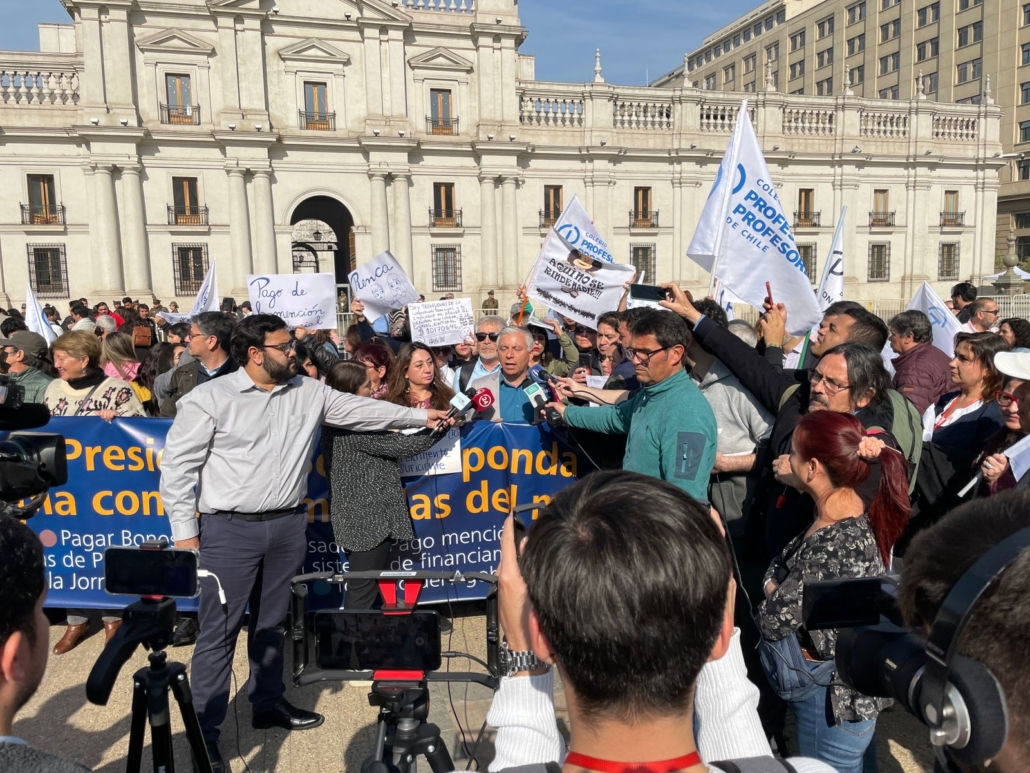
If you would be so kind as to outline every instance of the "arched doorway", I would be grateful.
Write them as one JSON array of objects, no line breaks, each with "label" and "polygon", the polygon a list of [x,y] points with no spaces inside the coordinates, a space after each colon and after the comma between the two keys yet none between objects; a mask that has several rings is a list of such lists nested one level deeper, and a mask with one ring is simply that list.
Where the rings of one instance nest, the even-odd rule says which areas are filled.
[{"label": "arched doorway", "polygon": [[330,196],[318,195],[307,199],[300,203],[292,214],[290,224],[295,226],[293,250],[294,258],[294,270],[300,272],[311,271],[311,264],[319,265],[324,254],[330,251],[334,253],[331,265],[338,287],[347,286],[349,273],[355,268],[356,253],[353,230],[354,220],[346,206]]}]

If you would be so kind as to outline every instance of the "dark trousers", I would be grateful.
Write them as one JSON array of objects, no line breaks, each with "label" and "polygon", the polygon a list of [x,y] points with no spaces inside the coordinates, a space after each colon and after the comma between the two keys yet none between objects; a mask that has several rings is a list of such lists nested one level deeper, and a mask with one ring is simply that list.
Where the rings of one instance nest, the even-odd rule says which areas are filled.
[{"label": "dark trousers", "polygon": [[213,578],[202,580],[199,615],[200,633],[193,656],[191,679],[194,703],[205,739],[215,743],[228,709],[231,672],[236,643],[246,608],[249,603],[248,652],[250,675],[248,694],[255,714],[272,707],[284,694],[283,669],[284,619],[289,608],[291,579],[298,574],[306,553],[307,512],[301,511],[296,514],[265,522],[249,522],[221,515],[202,514],[200,566],[218,576],[226,593],[227,606],[222,608]]},{"label": "dark trousers", "polygon": [[[347,551],[348,571],[368,571],[385,570],[389,568],[389,557],[392,540],[388,539],[368,551]],[[372,609],[379,597],[378,586],[375,580],[348,580],[344,598],[344,609]]]}]

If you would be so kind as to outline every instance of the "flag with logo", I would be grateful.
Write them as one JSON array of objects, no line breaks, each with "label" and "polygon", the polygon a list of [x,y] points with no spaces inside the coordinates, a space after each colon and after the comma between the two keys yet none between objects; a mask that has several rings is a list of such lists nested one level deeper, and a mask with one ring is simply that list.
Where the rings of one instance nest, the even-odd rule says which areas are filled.
[{"label": "flag with logo", "polygon": [[583,206],[574,194],[554,225],[554,229],[570,249],[574,249],[591,258],[608,263],[614,263],[614,259],[609,250],[608,246]]},{"label": "flag with logo", "polygon": [[822,313],[830,306],[844,299],[844,270],[843,231],[847,208],[843,206],[836,228],[828,259],[825,264],[817,296],[817,302]]},{"label": "flag with logo", "polygon": [[734,306],[735,303],[742,303],[742,301],[731,292],[723,286],[721,282],[716,282],[714,293],[714,299],[724,311],[728,321],[735,319]]},{"label": "flag with logo", "polygon": [[190,311],[184,314],[161,311],[156,316],[162,317],[170,324],[175,324],[183,321],[188,322],[202,313],[220,310],[217,282],[216,260],[212,259],[204,279],[200,287],[196,298]]},{"label": "flag with logo", "polygon": [[28,330],[42,336],[49,345],[57,339],[57,334],[50,325],[45,316],[42,308],[30,284],[27,283],[25,320]]},{"label": "flag with logo", "polygon": [[[944,302],[928,283],[924,281],[905,310],[915,310],[923,312],[930,320],[932,326],[933,344],[950,358],[954,356],[954,347],[955,335],[963,330],[956,316],[945,306]],[[889,373],[893,376],[895,372],[892,361],[897,355],[893,352],[889,340],[881,353]],[[933,406],[928,410],[932,412]]]},{"label": "flag with logo", "polygon": [[800,254],[770,175],[744,100],[738,112],[737,123],[714,184],[687,252],[688,256],[711,273],[728,290],[756,308],[760,308],[767,295],[766,283],[770,284],[774,300],[787,307],[787,330],[794,335],[803,335],[819,322],[821,314]]}]

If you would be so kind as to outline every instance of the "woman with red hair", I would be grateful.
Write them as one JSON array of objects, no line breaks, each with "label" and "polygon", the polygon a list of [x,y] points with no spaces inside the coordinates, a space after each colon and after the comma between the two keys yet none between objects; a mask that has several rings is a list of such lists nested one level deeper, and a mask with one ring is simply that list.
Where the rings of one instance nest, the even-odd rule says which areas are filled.
[{"label": "woman with red hair", "polygon": [[[772,563],[764,579],[765,598],[759,606],[757,618],[762,637],[760,648],[764,668],[774,689],[791,707],[796,715],[800,755],[819,759],[841,773],[862,773],[864,755],[873,737],[877,715],[890,701],[862,695],[840,683],[834,664],[837,630],[807,630],[803,624],[802,605],[805,582],[881,575],[890,564],[892,548],[904,530],[911,509],[907,487],[907,463],[902,454],[887,445],[852,416],[821,409],[802,417],[793,435],[790,463],[797,488],[814,499],[817,518],[806,531],[798,535]],[[869,476],[872,464],[881,465],[880,485],[868,508],[856,490]]]}]

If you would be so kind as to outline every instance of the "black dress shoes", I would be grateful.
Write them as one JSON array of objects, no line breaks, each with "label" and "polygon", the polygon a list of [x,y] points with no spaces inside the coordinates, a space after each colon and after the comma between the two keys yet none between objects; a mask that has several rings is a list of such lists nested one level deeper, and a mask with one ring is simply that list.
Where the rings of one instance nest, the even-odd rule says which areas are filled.
[{"label": "black dress shoes", "polygon": [[297,708],[284,699],[280,699],[271,709],[253,715],[252,726],[256,729],[267,729],[275,727],[291,731],[296,731],[316,728],[323,724],[324,716],[317,713]]},{"label": "black dress shoes", "polygon": [[[207,753],[211,764],[212,773],[226,773],[228,769],[221,755],[216,742],[206,742]],[[193,759],[193,772],[198,773],[201,769],[196,759]]]}]

